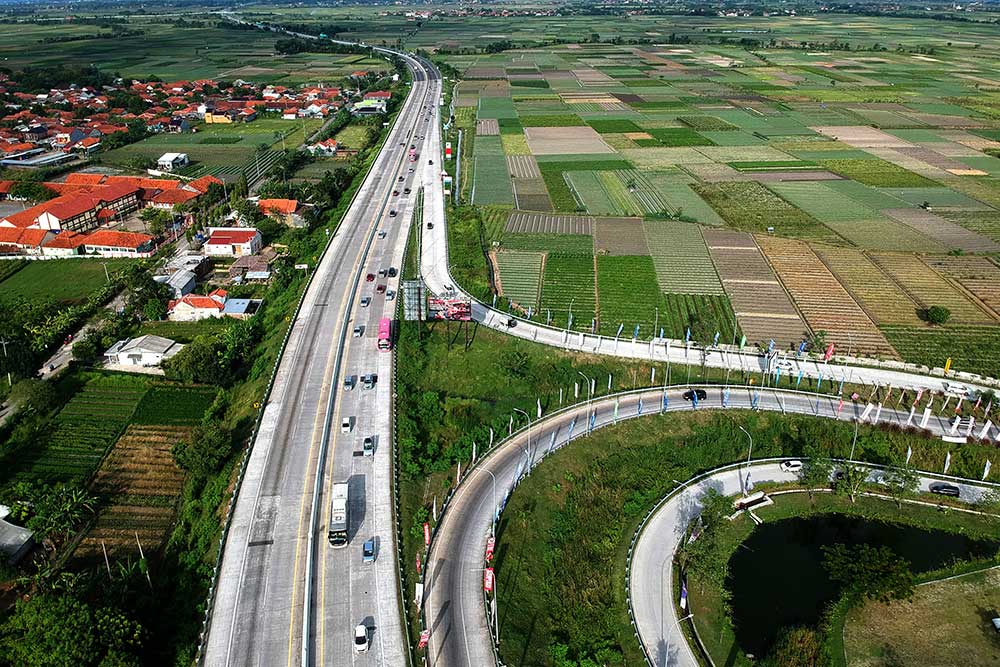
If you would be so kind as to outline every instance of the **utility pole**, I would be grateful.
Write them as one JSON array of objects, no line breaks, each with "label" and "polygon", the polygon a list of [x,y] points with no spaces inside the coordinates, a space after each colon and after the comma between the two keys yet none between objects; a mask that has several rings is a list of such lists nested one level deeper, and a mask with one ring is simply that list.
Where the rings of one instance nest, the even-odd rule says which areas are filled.
[{"label": "utility pole", "polygon": [[[7,344],[11,342],[4,338],[5,339],[0,339],[0,345],[2,345],[5,359],[8,359]],[[8,383],[12,388],[12,377],[10,371],[8,367],[7,373]]]}]

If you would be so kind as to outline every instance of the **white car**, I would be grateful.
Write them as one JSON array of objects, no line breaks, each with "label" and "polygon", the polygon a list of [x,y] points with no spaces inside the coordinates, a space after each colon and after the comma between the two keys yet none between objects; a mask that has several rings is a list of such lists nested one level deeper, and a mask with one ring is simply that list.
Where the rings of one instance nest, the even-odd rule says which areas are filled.
[{"label": "white car", "polygon": [[353,429],[354,421],[354,417],[343,417],[341,425],[341,432],[347,434],[351,433]]},{"label": "white car", "polygon": [[363,623],[356,626],[354,636],[354,649],[355,653],[363,653],[368,651],[369,647],[368,627]]},{"label": "white car", "polygon": [[779,467],[782,472],[790,473],[794,473],[798,472],[802,470],[804,466],[803,462],[799,460],[786,460],[781,463]]}]

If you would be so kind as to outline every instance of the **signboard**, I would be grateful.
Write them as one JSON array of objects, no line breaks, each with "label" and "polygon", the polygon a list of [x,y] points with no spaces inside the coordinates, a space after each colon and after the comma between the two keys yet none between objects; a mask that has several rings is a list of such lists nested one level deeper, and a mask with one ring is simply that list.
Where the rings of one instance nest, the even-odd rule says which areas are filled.
[{"label": "signboard", "polygon": [[472,319],[471,312],[471,300],[466,297],[447,298],[439,297],[430,297],[428,300],[428,309],[429,319],[463,321],[469,321]]},{"label": "signboard", "polygon": [[491,536],[487,542],[485,556],[485,561],[490,562],[494,554],[495,546],[495,538]]},{"label": "signboard", "polygon": [[401,288],[403,300],[403,319],[409,321],[416,321],[426,319],[427,311],[425,304],[425,288],[421,280],[407,280],[401,282]]},{"label": "signboard", "polygon": [[484,571],[484,580],[483,578],[484,591],[487,593],[492,593],[494,588],[494,572],[492,568],[486,568]]},{"label": "signboard", "polygon": [[429,546],[430,540],[430,532],[429,523],[425,522],[423,525],[424,536],[425,546]]},{"label": "signboard", "polygon": [[418,646],[421,649],[426,647],[429,641],[430,631],[429,629],[426,629],[422,631],[421,630]]},{"label": "signboard", "polygon": [[302,263],[300,264],[295,264],[294,267],[295,270],[308,270],[309,266],[308,264]]},{"label": "signboard", "polygon": [[452,159],[452,146],[451,142],[446,142],[445,147],[445,155],[446,159]]}]

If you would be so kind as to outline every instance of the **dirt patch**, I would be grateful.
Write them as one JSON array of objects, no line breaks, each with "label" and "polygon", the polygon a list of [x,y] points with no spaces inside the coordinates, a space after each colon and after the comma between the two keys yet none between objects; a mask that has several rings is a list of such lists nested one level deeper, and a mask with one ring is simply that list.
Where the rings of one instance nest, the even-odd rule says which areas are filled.
[{"label": "dirt patch", "polygon": [[594,217],[589,216],[556,215],[539,213],[529,213],[521,211],[511,211],[505,226],[505,233],[538,233],[591,235],[593,230]]},{"label": "dirt patch", "polygon": [[498,121],[495,119],[482,119],[477,120],[476,129],[476,136],[498,136],[500,132]]},{"label": "dirt patch", "polygon": [[596,253],[605,253],[609,255],[648,255],[649,251],[640,218],[601,218],[595,220],[594,231]]},{"label": "dirt patch", "polygon": [[605,143],[594,129],[588,126],[577,126],[573,127],[529,127],[524,129],[531,152],[536,155],[614,153],[613,149]]},{"label": "dirt patch", "polygon": [[623,133],[625,137],[631,140],[636,140],[653,139],[652,135],[646,132],[627,132]]},{"label": "dirt patch", "polygon": [[860,148],[904,148],[913,147],[913,144],[875,128],[867,126],[819,126],[809,128],[824,135],[843,142],[853,147]]},{"label": "dirt patch", "polygon": [[542,177],[534,156],[508,156],[507,159],[509,171],[514,178],[521,179],[533,179]]},{"label": "dirt patch", "polygon": [[613,97],[617,98],[620,101],[627,104],[632,103],[640,103],[645,102],[645,99],[640,96],[636,94],[622,93],[611,93]]}]

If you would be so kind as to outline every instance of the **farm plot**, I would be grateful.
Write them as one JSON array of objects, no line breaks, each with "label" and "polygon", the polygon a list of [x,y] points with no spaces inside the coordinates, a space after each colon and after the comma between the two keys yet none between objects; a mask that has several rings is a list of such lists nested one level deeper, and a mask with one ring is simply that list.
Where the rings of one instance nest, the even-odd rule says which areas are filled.
[{"label": "farm plot", "polygon": [[949,278],[956,280],[967,290],[980,300],[998,316],[1000,316],[1000,267],[985,257],[961,256],[941,256],[924,258],[930,267]]},{"label": "farm plot", "polygon": [[108,448],[128,422],[147,389],[146,378],[98,377],[89,381],[63,408],[54,419],[51,435],[45,443],[29,452],[18,452],[16,459],[5,466],[7,474],[13,474],[17,479],[55,481],[67,481],[85,479],[93,472]]},{"label": "farm plot", "polygon": [[520,209],[538,211],[552,211],[553,206],[543,179],[539,178],[515,178],[512,182],[516,207]]},{"label": "farm plot", "polygon": [[596,254],[623,255],[648,255],[649,253],[643,231],[643,224],[640,218],[597,218],[594,224],[594,246]]},{"label": "farm plot", "polygon": [[703,229],[702,233],[740,328],[750,341],[766,344],[771,340],[783,347],[791,347],[809,335],[808,327],[801,318],[750,234],[726,230],[715,230]]},{"label": "farm plot", "polygon": [[507,156],[508,169],[512,177],[516,179],[521,179],[540,178],[541,174],[537,162],[533,156],[529,155]]},{"label": "farm plot", "polygon": [[748,232],[765,232],[772,227],[775,234],[788,237],[837,243],[840,239],[833,232],[807,213],[795,207],[761,184],[753,182],[723,182],[694,186],[695,191],[732,227]]},{"label": "farm plot", "polygon": [[699,226],[693,224],[668,220],[647,220],[642,224],[655,272],[657,283],[662,291],[691,294],[722,295],[724,292]]},{"label": "farm plot", "polygon": [[892,253],[873,253],[871,257],[874,263],[899,284],[921,308],[928,308],[935,305],[947,307],[951,312],[950,322],[957,324],[993,324],[996,320],[982,309],[946,279],[935,271],[918,257],[913,255]]},{"label": "farm plot", "polygon": [[525,127],[525,132],[531,152],[535,155],[562,155],[614,153],[613,149],[605,143],[594,129],[588,126],[568,127],[539,127]]},{"label": "farm plot", "polygon": [[969,252],[983,253],[1000,251],[1000,244],[986,237],[966,229],[943,218],[930,211],[920,208],[894,208],[881,211],[886,215],[898,222],[914,229],[924,235],[938,242],[948,249],[958,249]]},{"label": "farm plot", "polygon": [[942,368],[949,357],[953,360],[952,369],[981,374],[996,378],[1000,376],[1000,327],[985,326],[962,326],[946,325],[932,328],[884,327],[884,332],[888,339],[906,360],[933,368]]},{"label": "farm plot", "polygon": [[130,424],[155,425],[180,425],[193,426],[199,423],[219,392],[213,387],[154,385],[143,397],[130,420]]},{"label": "farm plot", "polygon": [[544,255],[537,252],[503,251],[495,254],[502,292],[509,300],[525,309],[537,310],[539,295],[539,288]]},{"label": "farm plot", "polygon": [[657,284],[657,278],[652,259],[646,256],[602,256],[597,258],[597,282],[600,305],[599,316],[599,333],[616,336],[619,326],[623,325],[622,337],[631,338],[638,324],[640,338],[649,338],[658,333],[653,331],[657,310],[665,299]]},{"label": "farm plot", "polygon": [[639,213],[630,207],[624,207],[620,208],[615,205],[603,184],[601,177],[602,172],[592,171],[573,171],[564,173],[564,178],[574,197],[582,203],[586,211],[594,215],[634,215]]},{"label": "farm plot", "polygon": [[551,316],[552,325],[567,327],[574,330],[589,331],[596,311],[594,259],[592,255],[584,256],[552,253],[547,256],[544,270],[542,288],[542,300],[539,312]]},{"label": "farm plot", "polygon": [[504,204],[514,204],[514,199],[510,178],[507,169],[507,162],[503,155],[499,137],[488,137],[477,137],[474,160],[473,197],[473,203],[477,205]]},{"label": "farm plot", "polygon": [[899,358],[895,351],[875,324],[812,250],[804,242],[773,237],[757,237],[760,247],[812,331],[826,331],[828,341],[841,350],[849,350],[853,353],[882,357]]},{"label": "farm plot", "polygon": [[826,168],[844,177],[866,185],[877,187],[897,187],[901,188],[918,187],[933,187],[935,183],[925,177],[886,161],[878,159],[838,159],[833,160],[821,160],[820,163]]},{"label": "farm plot", "polygon": [[505,228],[505,233],[568,234],[575,234],[592,235],[594,218],[590,216],[578,216],[512,211],[509,216]]},{"label": "farm plot", "polygon": [[866,311],[873,321],[880,325],[894,324],[898,325],[919,326],[923,324],[918,315],[919,307],[904,291],[862,252],[854,249],[823,247],[814,249],[817,254],[830,270]]},{"label": "farm plot", "polygon": [[504,235],[503,240],[504,249],[549,253],[581,255],[592,256],[594,251],[592,236],[579,234],[512,233]]},{"label": "farm plot", "polygon": [[146,553],[159,549],[169,535],[185,474],[174,462],[171,448],[190,434],[192,425],[140,425],[132,424],[119,439],[96,475],[91,488],[105,503],[96,522],[73,553],[76,559],[103,558],[105,548],[110,557],[138,556],[137,538]]}]

